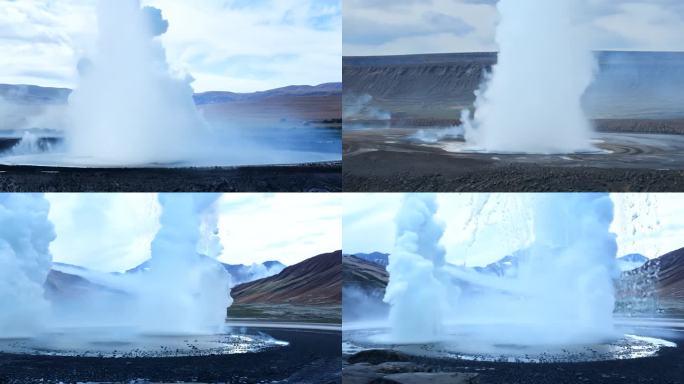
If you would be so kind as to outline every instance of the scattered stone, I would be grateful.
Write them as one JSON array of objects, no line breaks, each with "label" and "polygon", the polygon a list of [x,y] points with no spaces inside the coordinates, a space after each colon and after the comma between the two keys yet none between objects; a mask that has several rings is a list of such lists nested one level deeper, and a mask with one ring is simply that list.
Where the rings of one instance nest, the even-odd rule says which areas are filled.
[{"label": "scattered stone", "polygon": [[350,356],[348,360],[350,364],[362,363],[363,362],[375,365],[381,364],[387,362],[408,362],[412,360],[410,356],[399,352],[387,350],[368,350],[366,351],[362,351]]},{"label": "scattered stone", "polygon": [[413,373],[403,373],[384,376],[383,379],[386,383],[407,384],[424,384],[428,383],[433,384],[479,384],[479,377],[477,374],[457,373],[435,373],[415,372]]},{"label": "scattered stone", "polygon": [[384,374],[409,373],[412,372],[426,372],[428,368],[409,362],[388,362],[377,365],[376,370],[378,372]]}]

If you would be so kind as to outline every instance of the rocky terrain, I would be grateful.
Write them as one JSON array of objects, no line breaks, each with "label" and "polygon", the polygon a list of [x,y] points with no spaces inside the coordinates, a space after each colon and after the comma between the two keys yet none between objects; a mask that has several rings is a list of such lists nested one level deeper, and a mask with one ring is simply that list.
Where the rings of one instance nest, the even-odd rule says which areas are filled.
[{"label": "rocky terrain", "polygon": [[623,272],[617,286],[618,310],[635,314],[650,315],[684,316],[684,248],[667,253],[647,262],[640,267],[629,271]]},{"label": "rocky terrain", "polygon": [[112,358],[43,356],[0,354],[0,384],[14,384],[41,383],[45,384],[74,383],[231,383],[258,384],[262,383],[285,384],[328,384],[341,383],[341,359],[340,355],[341,333],[330,331],[306,331],[265,328],[261,330],[275,338],[290,343],[285,347],[270,349],[257,353],[187,357],[153,358]]},{"label": "rocky terrain", "polygon": [[[70,168],[29,166],[0,166],[0,191],[5,192],[219,192],[336,192],[342,191],[341,161],[324,163],[244,167],[132,168]],[[249,137],[256,140],[269,140],[289,150],[305,146],[298,150],[338,154],[341,123],[341,83],[329,83],[316,86],[291,86],[267,91],[251,93],[209,92],[195,95],[195,102],[202,115],[218,129],[237,126]],[[26,131],[38,136],[37,142],[41,147],[62,142],[64,131],[68,129],[66,122],[68,98],[72,90],[22,85],[0,85],[0,152],[6,152],[18,144]],[[309,143],[311,131],[315,131],[322,139]],[[274,127],[285,131],[273,133]],[[270,132],[280,137],[266,137]]]},{"label": "rocky terrain", "polygon": [[628,360],[619,360],[596,362],[558,363],[546,363],[542,364],[503,362],[482,362],[451,359],[433,359],[406,355],[388,350],[371,350],[344,357],[343,374],[345,383],[352,384],[392,383],[411,384],[429,383],[438,384],[490,384],[513,383],[538,384],[566,384],[589,383],[606,384],[629,383],[679,384],[684,383],[684,349],[681,344],[681,336],[677,341],[680,347],[663,349],[656,357]]},{"label": "rocky terrain", "polygon": [[[354,100],[353,95],[369,95],[373,106],[391,113],[393,120],[431,120],[458,119],[460,110],[471,107],[475,99],[475,92],[479,87],[485,74],[497,61],[496,53],[455,53],[447,54],[365,57],[345,57],[343,61],[343,74],[345,107]],[[597,52],[598,73],[595,81],[585,96],[584,106],[592,119],[673,119],[680,127],[684,118],[684,95],[679,91],[684,85],[684,53],[658,52]],[[662,122],[655,124],[662,126]]]},{"label": "rocky terrain", "polygon": [[386,318],[389,308],[383,301],[384,296],[389,277],[386,267],[382,262],[387,260],[382,258],[371,257],[375,262],[361,258],[367,254],[359,255],[344,255],[342,265],[343,286],[342,290],[343,302],[343,320],[349,322],[362,319],[367,320],[375,317]]},{"label": "rocky terrain", "polygon": [[[529,155],[526,159],[502,154],[467,153],[424,144],[411,139],[415,132],[404,134],[400,130],[437,129],[459,126],[461,110],[473,108],[476,91],[497,60],[496,53],[468,53],[367,57],[345,57],[343,61],[344,96],[343,171],[345,192],[562,192],[628,191],[645,192],[684,191],[684,160],[679,157],[682,152],[680,138],[652,145],[650,134],[680,135],[684,133],[684,52],[597,52],[597,77],[582,99],[584,108],[598,133],[595,138],[603,151],[582,156],[559,156],[554,160],[547,156]],[[626,134],[638,134],[642,137],[632,136],[627,146],[622,140]],[[614,135],[607,139],[603,136],[610,133]]]},{"label": "rocky terrain", "polygon": [[228,310],[227,314],[229,321],[246,320],[286,322],[331,323],[339,324],[341,322],[342,306],[341,289],[342,285],[341,266],[341,250],[316,256],[284,269],[278,274],[270,277],[239,285],[233,288],[231,292],[234,302]]},{"label": "rocky terrain", "polygon": [[268,304],[327,305],[332,304],[341,304],[340,288],[342,283],[341,270],[341,250],[316,256],[284,269],[277,275],[236,286],[231,292],[235,304],[255,303]]},{"label": "rocky terrain", "polygon": [[282,122],[289,121],[309,123],[313,122],[337,126],[341,124],[342,108],[341,100],[342,88],[342,83],[328,83],[315,86],[291,86],[267,91],[244,94],[225,92],[210,92],[195,95],[195,102],[207,118],[215,120],[234,120],[266,123],[276,121]]},{"label": "rocky terrain", "polygon": [[[210,118],[230,117],[234,119],[256,119],[266,121],[277,121],[288,118],[299,121],[328,121],[339,123],[341,116],[341,103],[342,83],[326,83],[315,86],[290,86],[264,91],[249,93],[241,93],[218,91],[199,93],[194,95],[195,104]],[[72,90],[63,88],[53,88],[28,85],[16,85],[0,84],[0,99],[5,105],[0,111],[1,117],[15,116],[13,120],[2,119],[0,130],[24,128],[28,129],[55,128],[43,126],[29,126],[36,122],[33,115],[49,111],[54,118],[65,110],[56,108],[51,110],[46,107],[65,107]],[[45,119],[40,122],[47,124],[50,119]]]},{"label": "rocky terrain", "polygon": [[210,168],[71,168],[16,166],[0,166],[0,191],[5,192],[223,192],[340,192],[342,188],[341,162],[273,166],[220,167]]}]

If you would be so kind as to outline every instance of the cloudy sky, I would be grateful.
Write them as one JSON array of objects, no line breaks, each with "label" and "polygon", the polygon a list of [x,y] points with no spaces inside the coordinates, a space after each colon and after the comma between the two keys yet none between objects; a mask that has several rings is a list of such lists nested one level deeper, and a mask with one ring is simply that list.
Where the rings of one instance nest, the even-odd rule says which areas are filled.
[{"label": "cloudy sky", "polygon": [[[219,234],[224,250],[219,260],[231,264],[249,264],[275,260],[291,265],[316,255],[341,249],[341,204],[339,195],[297,194],[224,194],[218,202],[219,222]],[[49,218],[53,222],[57,236],[50,248],[55,261],[77,265],[107,272],[127,270],[140,264],[149,258],[150,244],[159,227],[158,219],[160,210],[156,194],[47,194],[51,205]]]},{"label": "cloudy sky", "polygon": [[[168,32],[162,38],[171,65],[175,70],[189,72],[196,80],[193,85],[196,91],[221,90],[244,92],[263,90],[289,85],[316,84],[341,81],[341,0],[142,0],[142,4],[159,7],[170,24]],[[92,51],[96,35],[95,0],[0,0],[0,83],[69,87],[74,87],[76,79],[76,65],[80,58]]]},{"label": "cloudy sky", "polygon": [[[498,17],[495,7],[496,0],[344,0],[344,54],[349,56],[462,52],[496,51],[495,30]],[[684,3],[680,0],[576,0],[585,6],[580,19],[591,27],[595,49],[622,50],[684,50]]]},{"label": "cloudy sky", "polygon": [[[473,266],[484,266],[526,245],[530,234],[528,221],[519,219],[529,213],[516,194],[442,194],[437,197],[439,205],[438,218],[447,224],[442,243],[447,251],[447,259],[453,264]],[[618,256],[634,253],[640,253],[650,258],[684,247],[684,194],[613,194],[612,198],[615,205],[615,218],[611,230],[618,235]],[[345,253],[353,253],[378,251],[389,253],[393,249],[395,230],[394,219],[400,206],[402,194],[347,194],[343,200],[343,249]],[[483,207],[476,216],[471,216],[474,207]],[[482,203],[489,197],[487,204]]]}]

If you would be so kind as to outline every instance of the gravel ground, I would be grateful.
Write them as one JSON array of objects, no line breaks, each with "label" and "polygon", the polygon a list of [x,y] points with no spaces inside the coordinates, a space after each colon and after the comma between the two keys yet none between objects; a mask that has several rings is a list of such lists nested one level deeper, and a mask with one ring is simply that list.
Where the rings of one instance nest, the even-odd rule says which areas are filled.
[{"label": "gravel ground", "polygon": [[88,169],[15,166],[0,166],[0,192],[339,192],[342,187],[341,162],[324,163],[282,166],[264,166],[225,168],[170,168]]},{"label": "gravel ground", "polygon": [[343,189],[349,192],[573,192],[684,192],[684,154],[680,147],[684,145],[683,135],[672,135],[620,133],[602,133],[606,138],[616,141],[600,145],[612,153],[610,154],[533,155],[467,153],[449,152],[435,146],[417,144],[406,139],[416,130],[395,129],[344,132]]},{"label": "gravel ground", "polygon": [[476,161],[465,159],[442,158],[421,154],[400,154],[388,152],[374,152],[369,154],[345,159],[343,168],[344,190],[348,192],[607,192],[684,192],[684,170],[649,170],[643,169],[578,167],[572,168],[547,166],[532,164],[502,164],[483,166]]},{"label": "gravel ground", "polygon": [[340,354],[341,332],[312,330],[299,330],[265,329],[267,333],[277,339],[290,342],[289,346],[253,354],[223,355],[199,357],[149,358],[105,358],[55,357],[0,354],[0,383],[5,384],[34,383],[65,383],[88,382],[126,383],[136,380],[155,382],[256,383],[274,383],[329,384],[341,382],[341,358]]},{"label": "gravel ground", "polygon": [[[684,351],[682,347],[683,339],[673,340],[679,344],[678,348],[666,348],[655,357],[630,360],[620,360],[597,362],[530,364],[510,363],[475,362],[459,360],[434,359],[409,356],[389,351],[367,351],[344,358],[343,376],[353,372],[356,379],[353,383],[376,383],[378,370],[385,369],[383,373],[412,372],[423,372],[436,373],[453,372],[478,375],[472,382],[482,384],[576,384],[580,383],[603,384],[645,383],[656,384],[675,384],[684,383]],[[369,380],[364,379],[365,374]]]}]

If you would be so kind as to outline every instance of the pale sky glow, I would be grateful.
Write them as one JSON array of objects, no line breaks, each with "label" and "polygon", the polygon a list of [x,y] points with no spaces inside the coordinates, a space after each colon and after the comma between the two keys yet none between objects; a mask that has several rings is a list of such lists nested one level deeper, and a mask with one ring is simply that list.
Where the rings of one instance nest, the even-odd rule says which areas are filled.
[{"label": "pale sky glow", "polygon": [[[231,264],[249,264],[275,260],[291,265],[317,255],[341,249],[341,199],[339,195],[299,194],[224,194],[218,203],[219,219],[219,235],[224,248],[220,261]],[[47,194],[51,204],[50,219],[54,223],[57,239],[50,245],[54,261],[68,263],[106,272],[126,270],[135,267],[149,258],[150,243],[159,227],[158,220],[160,210],[156,194]]]},{"label": "pale sky glow", "polygon": [[[171,66],[180,73],[190,73],[195,79],[193,86],[196,91],[222,90],[238,92],[250,92],[292,85],[315,85],[320,83],[341,81],[341,0],[142,0],[143,4],[159,7],[170,24],[169,31],[162,38]],[[42,85],[74,88],[76,81],[76,62],[93,49],[96,33],[95,5],[98,0],[0,0],[0,83]]]},{"label": "pale sky glow", "polygon": [[[523,247],[530,237],[530,229],[520,217],[529,213],[516,194],[440,194],[437,199],[440,206],[437,216],[447,224],[442,243],[447,249],[447,259],[453,264],[473,266],[483,266],[496,261],[508,254]],[[640,253],[650,258],[684,247],[684,194],[612,194],[615,207],[615,217],[611,230],[618,235],[618,256],[634,253]],[[399,194],[349,194],[344,197],[343,232],[343,249],[345,253],[371,252],[376,251],[390,253],[393,247],[395,230],[394,219],[403,195]],[[489,203],[476,215],[471,216],[474,207],[479,206],[489,195]]]},{"label": "pale sky glow", "polygon": [[[495,32],[498,15],[495,8],[496,0],[346,0],[344,11],[344,55],[351,56],[496,51]],[[684,51],[684,4],[679,0],[576,0],[585,6],[580,21],[588,25],[593,37],[594,49],[617,50]]]}]

